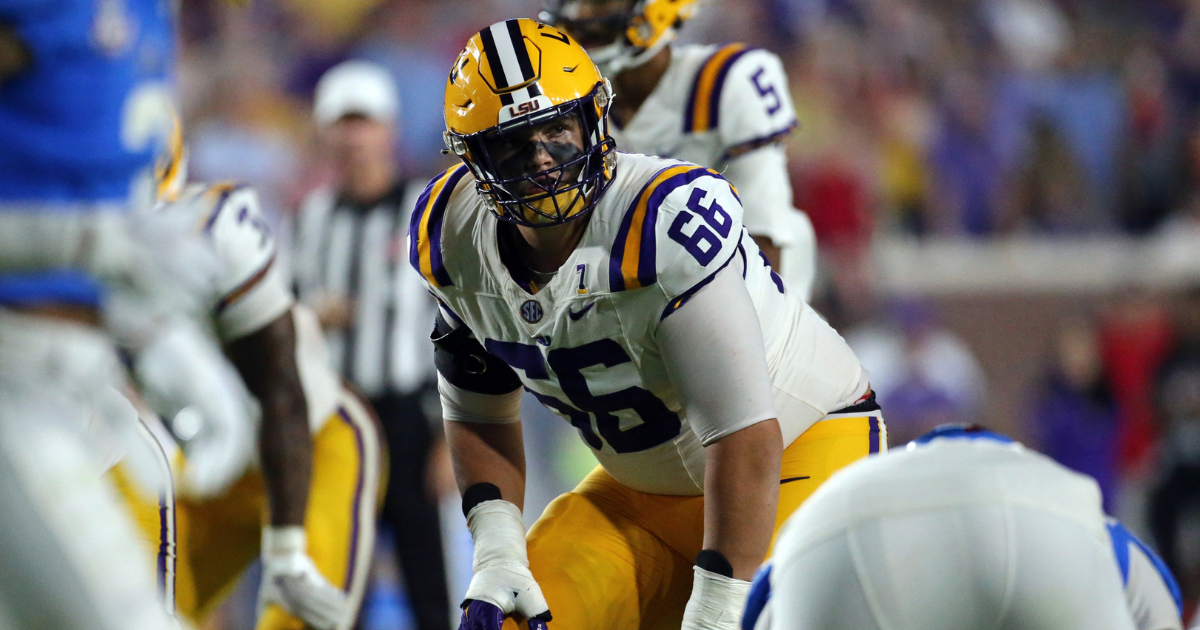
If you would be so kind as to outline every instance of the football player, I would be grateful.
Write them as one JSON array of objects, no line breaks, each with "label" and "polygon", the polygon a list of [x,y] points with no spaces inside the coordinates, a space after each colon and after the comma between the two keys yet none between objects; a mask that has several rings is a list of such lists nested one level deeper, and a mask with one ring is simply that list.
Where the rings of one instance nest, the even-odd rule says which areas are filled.
[{"label": "football player", "polygon": [[58,2],[0,2],[0,230],[0,506],[0,607],[6,628],[166,628],[171,622],[157,603],[149,560],[142,563],[133,528],[110,487],[99,475],[104,465],[96,441],[136,435],[136,427],[109,394],[125,378],[110,339],[101,328],[103,297],[108,290],[133,289],[151,310],[169,313],[194,304],[192,290],[205,291],[212,258],[185,229],[136,216],[134,199],[165,129],[153,115],[170,96],[169,67],[173,57],[170,3],[163,0],[65,0]]},{"label": "football player", "polygon": [[616,97],[611,109],[611,133],[620,150],[680,159],[712,168],[734,185],[745,205],[743,224],[791,289],[807,301],[815,273],[816,243],[811,223],[804,213],[794,208],[783,142],[797,125],[787,80],[780,58],[771,52],[737,43],[726,45],[673,45],[679,27],[696,11],[697,0],[550,0],[539,19],[563,30],[582,44],[603,74],[611,80]]},{"label": "football player", "polygon": [[[225,351],[261,410],[261,424],[246,435],[258,435],[258,466],[245,469],[249,461],[233,462],[222,456],[194,458],[195,449],[212,437],[202,433],[184,446],[189,458],[181,473],[185,483],[176,504],[178,547],[176,593],[178,609],[190,620],[203,623],[259,554],[263,564],[258,629],[348,629],[354,622],[363,595],[373,543],[382,458],[379,429],[368,406],[338,378],[328,365],[324,341],[314,315],[296,302],[276,263],[276,247],[253,190],[236,184],[194,185],[177,191],[165,186],[162,212],[183,216],[213,241],[221,264],[212,323]],[[160,391],[177,386],[176,379],[160,378],[143,382],[148,400],[172,398]],[[234,444],[211,449],[218,453],[239,452]],[[173,169],[165,170],[162,181],[170,182]]]},{"label": "football player", "polygon": [[[410,260],[441,304],[434,339],[447,438],[475,546],[474,575],[464,601],[463,627],[498,629],[505,615],[562,628],[736,628],[753,572],[768,552],[775,529],[833,471],[886,446],[884,426],[862,367],[838,334],[779,279],[741,223],[742,205],[732,185],[710,169],[674,160],[616,152],[607,127],[612,90],[579,44],[557,28],[522,18],[494,24],[472,37],[449,72],[445,100],[448,148],[464,162],[435,178],[420,198],[410,226]],[[527,536],[520,517],[525,483],[519,404],[523,388],[575,427],[602,464],[573,491],[554,500]]]},{"label": "football player", "polygon": [[783,527],[772,563],[757,576],[743,621],[745,630],[860,630],[878,628],[935,630],[1077,628],[1102,629],[1175,630],[1181,629],[1181,594],[1165,563],[1117,522],[1104,516],[1098,484],[1007,438],[975,426],[945,425],[909,443],[907,450],[863,461],[833,476]]}]

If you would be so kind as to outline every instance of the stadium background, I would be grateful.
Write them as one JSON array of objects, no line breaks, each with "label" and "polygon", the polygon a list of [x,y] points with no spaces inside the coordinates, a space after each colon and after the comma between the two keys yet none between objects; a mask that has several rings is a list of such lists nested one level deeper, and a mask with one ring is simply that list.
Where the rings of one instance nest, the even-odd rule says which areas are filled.
[{"label": "stadium background", "polygon": [[[814,305],[852,341],[879,392],[895,445],[941,420],[976,420],[1013,435],[1100,479],[1110,510],[1149,538],[1148,498],[1168,467],[1200,463],[1168,438],[1187,432],[1166,422],[1156,384],[1161,365],[1184,332],[1177,323],[1196,310],[1200,285],[1200,2],[1185,0],[708,0],[682,33],[682,41],[744,42],[769,48],[784,58],[801,127],[788,141],[796,203],[812,217],[821,250],[821,273]],[[499,19],[538,14],[539,0],[256,0],[242,8],[220,0],[184,0],[179,75],[192,178],[203,180],[234,178],[256,185],[283,241],[300,198],[327,177],[315,144],[310,114],[312,89],[323,71],[348,57],[380,61],[395,74],[402,100],[399,154],[407,177],[429,177],[451,163],[441,154],[442,94],[447,68],[471,33]],[[566,425],[527,405],[531,484],[528,519],[595,464]],[[461,595],[470,571],[469,543],[454,497],[445,498],[449,517],[452,599]],[[408,627],[403,601],[390,595],[385,581],[364,606],[364,627]],[[210,626],[232,630],[252,627],[254,590],[245,587]],[[1200,505],[1184,517],[1184,556],[1200,567]],[[1192,600],[1200,587],[1200,570],[1178,576]]]}]

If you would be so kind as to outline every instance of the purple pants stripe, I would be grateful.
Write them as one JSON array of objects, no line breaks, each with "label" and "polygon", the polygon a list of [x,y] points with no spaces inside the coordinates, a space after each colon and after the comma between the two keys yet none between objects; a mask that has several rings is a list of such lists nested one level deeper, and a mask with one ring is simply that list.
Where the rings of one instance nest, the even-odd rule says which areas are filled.
[{"label": "purple pants stripe", "polygon": [[365,454],[362,434],[360,429],[351,419],[344,407],[339,406],[338,413],[342,420],[354,431],[359,459],[357,481],[352,516],[352,528],[348,567],[343,588],[344,592],[349,592],[356,568],[359,531],[360,527],[360,512],[365,473]]},{"label": "purple pants stripe", "polygon": [[874,454],[879,452],[880,446],[879,440],[880,438],[880,433],[879,418],[871,416],[873,417],[868,417],[869,425],[869,453]]},{"label": "purple pants stripe", "polygon": [[157,560],[157,584],[159,595],[165,599],[167,595],[167,586],[166,582],[168,575],[167,569],[168,557],[171,552],[170,545],[168,523],[168,516],[171,510],[167,503],[166,493],[159,493],[159,518],[160,522],[159,549]]}]

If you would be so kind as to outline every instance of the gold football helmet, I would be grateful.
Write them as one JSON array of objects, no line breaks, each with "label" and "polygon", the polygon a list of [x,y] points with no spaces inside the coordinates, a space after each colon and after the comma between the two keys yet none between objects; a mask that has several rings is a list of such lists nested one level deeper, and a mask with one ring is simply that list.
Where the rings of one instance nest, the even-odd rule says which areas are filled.
[{"label": "gold football helmet", "polygon": [[698,0],[548,0],[545,9],[538,17],[543,21],[555,25],[581,42],[605,76],[610,77],[624,69],[638,66],[647,61],[673,40],[682,24],[693,16]]},{"label": "gold football helmet", "polygon": [[612,181],[616,146],[609,134],[607,118],[612,95],[610,87],[580,45],[556,28],[527,19],[512,19],[491,25],[473,36],[455,61],[448,76],[444,105],[447,147],[469,167],[476,178],[476,188],[494,214],[503,220],[534,227],[557,225],[586,214],[596,205]]}]

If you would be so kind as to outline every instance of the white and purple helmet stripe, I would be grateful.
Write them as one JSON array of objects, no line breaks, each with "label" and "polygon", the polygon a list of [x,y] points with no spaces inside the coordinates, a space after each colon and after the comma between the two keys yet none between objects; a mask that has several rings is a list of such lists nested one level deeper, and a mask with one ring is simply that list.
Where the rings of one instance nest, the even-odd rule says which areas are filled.
[{"label": "white and purple helmet stripe", "polygon": [[505,92],[506,88],[523,84],[536,78],[535,71],[523,39],[518,20],[512,19],[496,23],[480,31],[480,35],[493,77],[496,89],[502,92],[500,97],[503,104],[508,105],[533,99],[542,93],[534,84],[513,92]]}]

